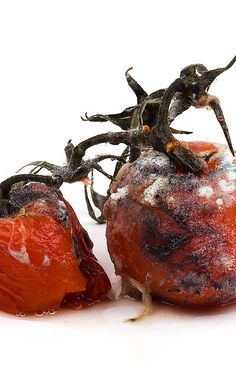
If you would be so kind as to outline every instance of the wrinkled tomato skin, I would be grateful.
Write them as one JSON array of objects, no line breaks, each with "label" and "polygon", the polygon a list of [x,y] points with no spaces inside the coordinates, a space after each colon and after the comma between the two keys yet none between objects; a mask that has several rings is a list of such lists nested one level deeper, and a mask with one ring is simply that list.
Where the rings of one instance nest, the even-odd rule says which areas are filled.
[{"label": "wrinkled tomato skin", "polygon": [[111,284],[109,279],[100,265],[92,251],[92,244],[87,233],[83,228],[79,222],[75,213],[73,209],[67,201],[66,203],[72,222],[73,234],[77,241],[77,244],[79,248],[80,262],[80,270],[84,277],[86,281],[86,290],[78,294],[67,294],[63,302],[63,305],[68,307],[79,308],[90,306],[97,302],[100,302],[106,299],[107,295],[111,288]]},{"label": "wrinkled tomato skin", "polygon": [[74,255],[71,239],[70,229],[66,229],[60,225],[53,219],[43,215],[39,216],[27,215],[29,216],[19,216],[14,220],[4,219],[0,220],[1,233],[0,246],[1,263],[0,288],[0,309],[4,311],[16,314],[19,312],[30,313],[50,309],[58,309],[65,293],[81,291],[86,288],[86,283],[84,278],[80,271]]},{"label": "wrinkled tomato skin", "polygon": [[138,160],[124,168],[119,174],[118,181],[114,186],[112,195],[106,204],[105,211],[107,219],[107,229],[106,233],[109,252],[117,273],[129,282],[131,278],[140,284],[155,298],[178,305],[199,306],[222,305],[236,300],[236,168],[235,163],[224,147],[216,144],[192,142],[189,148],[203,155],[207,151],[213,150],[215,154],[209,162],[207,174],[198,177],[182,172],[175,168],[165,156],[157,152],[146,152]]},{"label": "wrinkled tomato skin", "polygon": [[[14,194],[19,203],[20,199],[24,205],[19,211],[10,217],[0,218],[0,310],[13,314],[23,313],[25,314],[52,311],[57,310],[63,304],[67,297],[70,297],[70,307],[75,302],[77,307],[84,307],[89,304],[79,296],[83,293],[90,305],[103,300],[110,288],[110,282],[102,267],[97,263],[92,251],[92,244],[77,218],[73,210],[60,193],[42,184],[36,184],[32,183]],[[88,272],[96,261],[98,266],[95,275],[94,281],[90,282]],[[92,285],[98,281],[102,281],[101,287]]]}]

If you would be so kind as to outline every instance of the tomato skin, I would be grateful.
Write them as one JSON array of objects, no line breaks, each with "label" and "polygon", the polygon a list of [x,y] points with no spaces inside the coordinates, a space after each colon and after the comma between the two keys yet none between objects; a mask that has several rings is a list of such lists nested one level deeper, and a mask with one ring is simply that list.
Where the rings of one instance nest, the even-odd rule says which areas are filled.
[{"label": "tomato skin", "polygon": [[[91,283],[86,275],[86,268],[90,269],[96,259],[92,252],[92,245],[85,231],[80,224],[71,206],[67,203],[59,192],[42,184],[33,183],[13,193],[16,196],[12,199],[25,204],[18,213],[8,217],[0,218],[0,310],[13,314],[24,313],[44,312],[57,310],[63,303],[66,297],[70,296],[70,302],[81,302],[80,308],[88,305],[80,299],[80,294],[88,295],[91,303],[104,299],[110,288],[110,282],[102,267],[98,265],[100,269],[101,280],[107,283],[100,288],[96,286],[89,289]],[[92,297],[93,289],[97,292],[97,297]],[[83,264],[83,270],[79,267]]]},{"label": "tomato skin", "polygon": [[213,156],[208,165],[208,174],[198,177],[181,172],[174,167],[167,157],[158,152],[147,152],[121,172],[118,182],[113,186],[113,193],[106,204],[105,212],[107,219],[107,229],[106,233],[109,252],[117,273],[127,280],[131,278],[140,283],[154,297],[174,304],[194,306],[220,305],[236,300],[236,172],[230,156],[222,146],[206,143],[192,142],[189,148],[202,154],[211,149],[218,149],[218,153]]},{"label": "tomato skin", "polygon": [[111,288],[111,284],[109,278],[105,273],[103,269],[99,264],[95,256],[92,251],[92,244],[86,232],[82,227],[78,220],[76,215],[73,209],[67,201],[66,205],[71,216],[73,233],[78,243],[80,254],[80,269],[86,281],[86,290],[85,290],[78,294],[69,294],[65,296],[63,303],[64,306],[75,308],[81,308],[93,305],[94,303],[103,301],[106,297]]}]

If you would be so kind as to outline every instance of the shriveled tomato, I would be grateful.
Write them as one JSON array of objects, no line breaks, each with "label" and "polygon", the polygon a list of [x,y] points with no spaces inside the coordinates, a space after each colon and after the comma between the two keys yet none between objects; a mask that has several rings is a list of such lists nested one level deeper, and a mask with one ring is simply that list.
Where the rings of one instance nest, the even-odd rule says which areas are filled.
[{"label": "shriveled tomato", "polygon": [[31,183],[22,187],[17,186],[10,191],[10,201],[15,210],[11,214],[0,217],[0,310],[13,314],[22,313],[44,312],[57,310],[62,303],[72,306],[73,303],[81,307],[103,300],[110,289],[110,282],[104,271],[97,261],[92,252],[92,244],[87,234],[80,224],[73,210],[58,191],[43,184]]},{"label": "shriveled tomato", "polygon": [[76,244],[79,251],[79,257],[80,263],[79,268],[84,277],[86,281],[86,290],[85,290],[79,294],[73,294],[73,293],[66,295],[62,304],[70,307],[79,308],[92,305],[93,303],[103,301],[107,296],[107,294],[111,288],[110,282],[102,267],[101,267],[92,251],[92,247],[93,245],[86,231],[82,227],[78,220],[76,215],[74,211],[68,202],[65,202],[71,218],[72,222],[72,228],[74,236],[77,241]]},{"label": "shriveled tomato", "polygon": [[203,142],[190,142],[187,147],[201,156],[212,156],[208,159],[208,171],[200,177],[182,171],[176,168],[169,158],[160,152],[151,150],[143,153],[134,163],[125,165],[119,175],[113,187],[111,196],[106,204],[105,212],[107,220],[107,234],[108,249],[116,270],[116,274],[120,275],[131,284],[150,294],[154,298],[180,305],[199,306],[225,304],[236,300],[236,166],[235,161],[225,146]]}]

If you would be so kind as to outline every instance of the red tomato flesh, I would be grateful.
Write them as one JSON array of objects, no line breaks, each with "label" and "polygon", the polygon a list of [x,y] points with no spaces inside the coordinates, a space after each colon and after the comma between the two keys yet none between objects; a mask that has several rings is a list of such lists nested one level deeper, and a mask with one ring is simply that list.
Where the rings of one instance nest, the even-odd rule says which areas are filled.
[{"label": "red tomato flesh", "polygon": [[[69,297],[70,307],[75,301],[77,307],[82,307],[103,300],[110,289],[110,283],[106,274],[93,255],[90,242],[86,233],[80,224],[72,208],[59,193],[41,184],[32,184],[26,186],[28,190],[23,199],[30,190],[32,198],[37,193],[43,192],[44,197],[29,201],[17,214],[11,217],[0,219],[0,310],[13,314],[45,312],[57,310],[64,301]],[[97,269],[94,273],[95,277],[91,283],[88,272],[96,263]],[[87,302],[82,298],[87,296]],[[101,280],[101,284],[96,285]],[[83,291],[83,297],[80,296]]]}]

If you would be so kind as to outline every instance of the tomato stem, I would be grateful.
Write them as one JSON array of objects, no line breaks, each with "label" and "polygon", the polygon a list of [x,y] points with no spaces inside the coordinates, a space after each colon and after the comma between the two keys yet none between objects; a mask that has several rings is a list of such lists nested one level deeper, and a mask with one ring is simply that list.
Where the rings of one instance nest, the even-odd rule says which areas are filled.
[{"label": "tomato stem", "polygon": [[[90,116],[85,113],[84,121],[103,122],[109,121],[120,127],[124,131],[103,133],[85,140],[74,146],[70,139],[65,149],[67,163],[63,166],[55,165],[42,161],[37,161],[30,164],[36,166],[37,172],[44,168],[51,172],[54,177],[60,176],[62,182],[70,183],[82,180],[93,170],[99,171],[113,182],[115,176],[124,163],[135,161],[145,149],[152,148],[166,154],[174,163],[185,171],[198,175],[205,171],[207,166],[206,161],[186,148],[186,144],[176,139],[173,134],[192,133],[188,131],[180,131],[170,127],[175,118],[191,107],[212,107],[216,117],[222,128],[230,149],[234,156],[234,151],[225,119],[217,98],[208,94],[209,87],[216,77],[230,68],[236,61],[235,56],[226,67],[209,70],[202,64],[196,64],[190,65],[181,70],[180,76],[166,89],[160,89],[148,94],[142,87],[130,74],[130,68],[126,71],[125,76],[128,84],[136,96],[137,104],[127,108],[119,113],[106,115],[98,114]],[[84,159],[87,149],[102,143],[108,143],[113,145],[126,144],[124,156],[103,155],[87,161]],[[113,175],[107,174],[98,163],[107,158],[118,160]],[[91,188],[91,197],[94,203],[102,198]],[[4,196],[9,194],[10,188],[5,188],[2,182],[0,189]],[[86,199],[89,210],[93,217],[95,216],[88,202],[87,187],[86,190]],[[102,216],[99,221],[103,221]]]},{"label": "tomato stem", "polygon": [[[193,172],[194,174],[198,174],[204,171],[205,165],[204,161],[195,154],[185,148],[178,140],[174,138],[170,129],[168,115],[171,102],[175,94],[179,92],[184,92],[186,89],[186,83],[182,79],[178,78],[172,83],[166,91],[163,97],[160,107],[158,115],[157,123],[152,129],[150,134],[149,141],[153,148],[158,150],[166,154],[177,163],[177,165],[187,171]],[[171,149],[167,147],[171,145]]]},{"label": "tomato stem", "polygon": [[228,144],[228,145],[233,156],[235,155],[230,136],[229,132],[224,116],[223,112],[219,104],[216,100],[213,100],[209,102],[209,104],[213,110],[215,114],[217,119],[221,126]]},{"label": "tomato stem", "polygon": [[0,199],[8,200],[11,189],[14,184],[21,182],[27,183],[30,182],[41,182],[48,186],[59,188],[63,182],[60,177],[55,177],[39,175],[31,174],[20,174],[11,177],[7,179],[0,183]]},{"label": "tomato stem", "polygon": [[82,142],[75,146],[71,154],[71,158],[69,164],[70,169],[74,170],[78,168],[81,164],[83,158],[88,148],[103,143],[109,143],[113,145],[117,145],[122,143],[131,146],[136,145],[134,146],[142,145],[147,143],[147,138],[141,131],[137,130],[131,130],[133,131],[115,132],[110,132],[94,136]]}]

